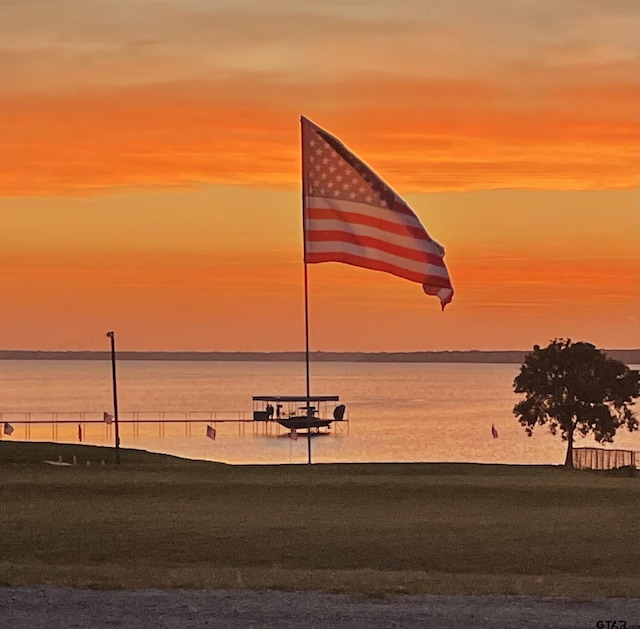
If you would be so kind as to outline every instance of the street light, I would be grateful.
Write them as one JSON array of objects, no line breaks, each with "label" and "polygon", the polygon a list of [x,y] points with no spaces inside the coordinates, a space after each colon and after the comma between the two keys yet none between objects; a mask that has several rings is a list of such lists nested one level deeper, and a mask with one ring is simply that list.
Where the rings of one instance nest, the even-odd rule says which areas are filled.
[{"label": "street light", "polygon": [[115,349],[115,336],[113,331],[109,331],[105,335],[110,338],[111,344],[112,381],[113,387],[114,418],[115,428],[115,462],[118,466],[120,463],[120,441],[119,432],[118,413],[117,390],[116,370]]}]

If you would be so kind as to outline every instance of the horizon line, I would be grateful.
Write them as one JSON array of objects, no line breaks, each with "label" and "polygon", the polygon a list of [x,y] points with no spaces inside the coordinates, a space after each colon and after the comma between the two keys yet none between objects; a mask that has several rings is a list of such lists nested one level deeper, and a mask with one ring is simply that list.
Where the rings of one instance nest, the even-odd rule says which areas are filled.
[{"label": "horizon line", "polygon": [[[310,350],[310,353],[353,354],[404,354],[427,353],[433,354],[442,353],[496,353],[519,352],[532,352],[534,347],[526,349],[517,348],[513,349],[477,349],[413,350]],[[183,350],[149,349],[142,350],[138,349],[119,349],[118,353],[126,352],[131,353],[212,354],[305,354],[305,350],[195,350],[187,349]],[[26,353],[77,353],[100,352],[109,353],[109,349],[10,349],[0,348],[0,354],[13,352]],[[629,352],[640,351],[640,347],[624,347],[622,348],[596,348],[605,351],[612,351]]]}]

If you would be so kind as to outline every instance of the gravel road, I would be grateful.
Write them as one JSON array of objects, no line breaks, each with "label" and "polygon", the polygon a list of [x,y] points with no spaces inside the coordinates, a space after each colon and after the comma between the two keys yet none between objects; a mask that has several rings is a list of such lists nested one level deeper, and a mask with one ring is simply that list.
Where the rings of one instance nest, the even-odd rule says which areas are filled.
[{"label": "gravel road", "polygon": [[594,629],[617,626],[640,627],[640,599],[603,599],[581,602],[564,599],[509,596],[400,596],[385,600],[361,599],[345,595],[305,592],[226,590],[204,591],[181,590],[89,590],[45,586],[41,587],[0,587],[0,629],[187,629],[205,627],[209,629],[302,629],[306,628],[333,629],[400,629],[433,627],[439,629],[509,629]]}]

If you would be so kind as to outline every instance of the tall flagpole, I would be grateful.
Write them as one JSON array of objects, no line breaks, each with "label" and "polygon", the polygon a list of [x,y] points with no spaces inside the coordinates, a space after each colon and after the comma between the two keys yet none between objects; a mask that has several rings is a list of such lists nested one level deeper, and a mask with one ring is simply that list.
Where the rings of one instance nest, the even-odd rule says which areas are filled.
[{"label": "tall flagpole", "polygon": [[307,268],[307,264],[305,260],[304,267],[304,281],[305,303],[305,352],[306,374],[306,392],[307,402],[306,406],[307,416],[307,436],[308,464],[312,465],[311,444],[311,423],[312,411],[310,401],[310,381],[309,358],[309,334],[308,311],[308,291]]},{"label": "tall flagpole", "polygon": [[310,392],[309,346],[309,327],[308,304],[308,286],[307,259],[306,230],[305,184],[304,153],[304,144],[302,118],[301,119],[301,170],[302,192],[302,230],[303,246],[304,268],[304,299],[305,321],[305,354],[306,376],[306,394],[307,402],[306,406],[307,418],[307,435],[308,465],[312,465],[311,432],[311,415]]}]

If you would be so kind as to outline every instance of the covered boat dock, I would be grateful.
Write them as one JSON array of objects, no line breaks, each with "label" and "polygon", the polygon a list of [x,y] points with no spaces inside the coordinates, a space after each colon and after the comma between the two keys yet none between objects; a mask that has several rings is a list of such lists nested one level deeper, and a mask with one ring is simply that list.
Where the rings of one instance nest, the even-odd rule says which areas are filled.
[{"label": "covered boat dock", "polygon": [[311,396],[285,396],[263,395],[261,396],[253,396],[253,421],[274,421],[290,430],[314,430],[318,432],[320,428],[330,428],[331,423],[335,421],[346,421],[344,404],[337,404],[331,411],[330,406],[339,402],[339,396],[335,395]]}]

